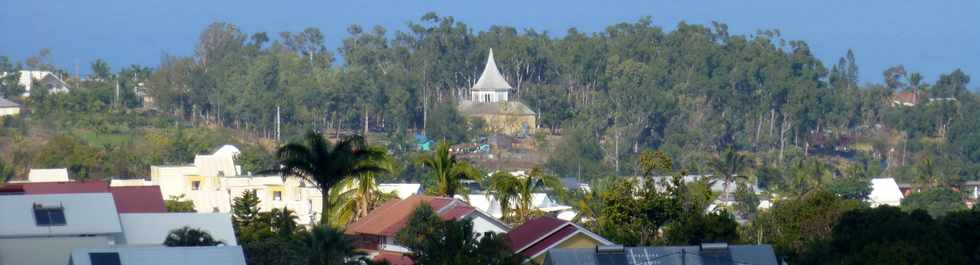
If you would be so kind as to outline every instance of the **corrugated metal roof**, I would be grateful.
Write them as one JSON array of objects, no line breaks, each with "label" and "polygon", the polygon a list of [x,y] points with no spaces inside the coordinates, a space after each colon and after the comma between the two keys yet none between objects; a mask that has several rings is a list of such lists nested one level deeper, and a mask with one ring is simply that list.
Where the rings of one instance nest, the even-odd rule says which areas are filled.
[{"label": "corrugated metal roof", "polygon": [[595,248],[581,249],[549,249],[545,265],[630,265],[653,264],[672,265],[676,264],[697,265],[745,264],[760,265],[774,265],[778,264],[771,246],[767,245],[729,245],[725,250],[703,250],[698,246],[669,246],[647,247],[628,247],[617,251],[599,252]]},{"label": "corrugated metal roof", "polygon": [[90,253],[116,253],[121,264],[167,265],[172,264],[197,265],[246,265],[242,247],[234,246],[190,247],[139,246],[137,247],[129,246],[118,247],[83,249],[77,249],[71,252],[72,265],[92,265],[91,257]]},{"label": "corrugated metal roof", "polygon": [[231,216],[226,213],[126,213],[118,215],[124,232],[124,244],[162,244],[171,230],[177,229],[185,226],[206,231],[216,239],[222,241],[228,245],[237,245],[237,241],[231,221]]},{"label": "corrugated metal roof", "polygon": [[[122,232],[115,204],[110,193],[79,193],[75,194],[36,194],[5,196],[0,196],[0,212],[4,215],[0,219],[3,223],[0,227],[0,238],[9,237],[52,236],[91,234],[97,235],[118,233]],[[34,209],[39,206],[44,208],[63,209],[65,225],[51,226],[39,226],[35,220]]]},{"label": "corrugated metal roof", "polygon": [[61,194],[84,193],[110,193],[108,184],[102,181],[81,181],[79,182],[46,182],[28,183],[14,184],[19,185],[23,188],[25,194]]},{"label": "corrugated metal roof", "polygon": [[159,186],[129,186],[127,187],[110,187],[109,189],[112,194],[117,209],[119,213],[166,213],[167,211]]},{"label": "corrugated metal roof", "polygon": [[567,224],[569,222],[549,217],[541,217],[529,220],[522,225],[514,229],[507,234],[507,238],[508,242],[512,248],[515,251],[524,249],[536,241],[554,232],[558,228]]}]

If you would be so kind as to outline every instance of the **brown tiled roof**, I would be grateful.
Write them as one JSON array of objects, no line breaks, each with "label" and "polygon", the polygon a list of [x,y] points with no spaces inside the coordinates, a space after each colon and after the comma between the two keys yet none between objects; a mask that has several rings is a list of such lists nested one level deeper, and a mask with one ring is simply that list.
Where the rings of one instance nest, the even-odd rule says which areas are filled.
[{"label": "brown tiled roof", "polygon": [[423,203],[429,205],[444,220],[454,219],[466,216],[476,210],[473,207],[461,201],[451,198],[419,195],[415,195],[402,200],[393,199],[372,211],[366,216],[360,219],[347,227],[345,233],[350,235],[357,234],[377,235],[386,236],[394,236],[405,226],[417,207]]},{"label": "brown tiled roof", "polygon": [[897,93],[893,96],[893,100],[898,102],[902,104],[908,104],[913,105],[917,104],[917,98],[913,92],[899,92],[901,93]]},{"label": "brown tiled roof", "polygon": [[407,256],[401,253],[386,251],[382,251],[371,260],[376,262],[383,261],[387,261],[391,265],[414,265],[414,262]]}]

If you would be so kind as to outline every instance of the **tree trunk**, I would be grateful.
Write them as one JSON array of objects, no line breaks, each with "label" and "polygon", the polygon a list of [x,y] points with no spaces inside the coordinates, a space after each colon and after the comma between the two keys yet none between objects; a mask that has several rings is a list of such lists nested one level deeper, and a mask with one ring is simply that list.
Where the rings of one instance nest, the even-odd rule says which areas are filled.
[{"label": "tree trunk", "polygon": [[329,197],[329,193],[330,187],[321,186],[320,189],[322,198],[321,213],[321,217],[320,224],[326,226],[330,226],[329,213],[330,206]]}]

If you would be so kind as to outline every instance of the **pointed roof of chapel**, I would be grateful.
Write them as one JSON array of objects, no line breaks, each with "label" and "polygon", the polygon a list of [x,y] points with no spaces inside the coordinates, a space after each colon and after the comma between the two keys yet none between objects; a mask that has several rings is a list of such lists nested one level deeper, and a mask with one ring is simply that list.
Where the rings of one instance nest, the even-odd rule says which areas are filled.
[{"label": "pointed roof of chapel", "polygon": [[492,49],[490,49],[486,65],[482,74],[475,85],[470,90],[508,90],[513,89],[507,82],[497,68],[493,55]]}]

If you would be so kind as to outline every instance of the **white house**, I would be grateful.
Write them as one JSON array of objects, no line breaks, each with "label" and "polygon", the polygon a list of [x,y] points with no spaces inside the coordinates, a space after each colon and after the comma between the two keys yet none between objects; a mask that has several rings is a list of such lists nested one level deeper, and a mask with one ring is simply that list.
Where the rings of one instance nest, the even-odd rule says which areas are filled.
[{"label": "white house", "polygon": [[[456,195],[456,198],[460,199],[467,200],[469,204],[478,209],[489,214],[495,218],[502,218],[502,213],[499,202],[493,195],[485,194],[470,194],[465,197],[461,195]],[[562,205],[550,197],[545,193],[533,193],[532,196],[531,205],[532,209],[539,210],[548,213],[559,213],[570,210],[573,208],[566,205]],[[516,198],[512,200],[512,205],[516,202]],[[574,213],[572,215],[574,218]]]},{"label": "white house", "polygon": [[25,89],[23,95],[25,97],[29,97],[31,89],[39,86],[43,86],[47,88],[50,93],[64,93],[69,92],[70,89],[65,81],[64,81],[57,75],[50,71],[34,70],[22,70],[18,72],[20,73],[18,84]]},{"label": "white house", "polygon": [[883,205],[888,205],[897,207],[900,206],[901,201],[904,197],[894,178],[875,178],[871,180],[872,190],[868,197],[868,201],[872,207],[877,207]]},{"label": "white house", "polygon": [[21,112],[21,108],[20,105],[14,102],[8,100],[4,98],[0,97],[0,117],[17,115]]},{"label": "white house", "polygon": [[390,193],[394,192],[398,197],[400,199],[405,199],[413,195],[421,194],[422,189],[422,185],[418,183],[382,183],[378,185],[377,189],[384,193]]},{"label": "white house", "polygon": [[177,247],[143,246],[136,247],[126,246],[121,247],[113,246],[111,247],[77,249],[71,252],[71,265],[80,265],[118,264],[123,265],[169,265],[173,264],[188,265],[246,265],[242,248],[237,246],[193,247]]}]

